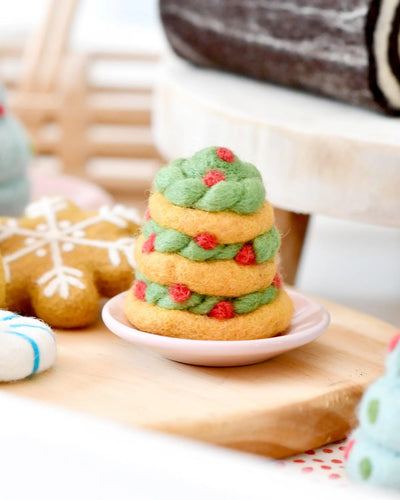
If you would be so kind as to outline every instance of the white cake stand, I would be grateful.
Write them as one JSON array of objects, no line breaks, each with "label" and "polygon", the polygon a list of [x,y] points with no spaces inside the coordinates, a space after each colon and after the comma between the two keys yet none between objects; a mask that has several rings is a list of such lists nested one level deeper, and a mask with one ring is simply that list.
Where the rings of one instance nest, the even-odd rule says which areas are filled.
[{"label": "white cake stand", "polygon": [[156,86],[153,117],[155,142],[160,151],[168,160],[182,156],[190,156],[197,150],[210,145],[221,145],[231,148],[242,158],[252,162],[261,170],[267,189],[268,198],[275,206],[285,210],[286,219],[278,212],[281,233],[291,227],[292,249],[285,241],[284,252],[292,254],[285,257],[293,263],[285,263],[288,281],[293,281],[308,219],[292,213],[322,214],[381,225],[400,227],[400,118],[393,118],[327,99],[222,72],[196,67],[171,56],[162,69]]},{"label": "white cake stand", "polygon": [[278,207],[298,212],[323,214],[381,225],[400,227],[400,118],[389,117],[348,105],[222,72],[198,68],[174,58],[169,60],[161,72],[156,88],[154,115],[154,128],[156,144],[167,159],[189,155],[198,149],[214,144],[230,147],[245,159],[255,163],[263,174],[270,201]]}]

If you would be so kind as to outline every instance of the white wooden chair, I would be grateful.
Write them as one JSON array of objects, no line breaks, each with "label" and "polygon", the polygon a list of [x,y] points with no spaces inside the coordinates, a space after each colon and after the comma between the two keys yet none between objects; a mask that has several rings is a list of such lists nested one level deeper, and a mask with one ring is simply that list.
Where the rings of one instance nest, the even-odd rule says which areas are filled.
[{"label": "white wooden chair", "polygon": [[[92,82],[91,75],[93,68],[102,61],[115,61],[131,65],[147,63],[152,67],[158,63],[159,53],[107,53],[101,52],[73,53],[69,44],[70,34],[80,0],[51,0],[41,26],[26,45],[22,53],[22,70],[17,82],[8,82],[12,88],[10,93],[12,110],[19,116],[30,132],[38,158],[36,163],[43,164],[46,159],[56,159],[59,168],[63,173],[85,178],[95,182],[117,195],[129,197],[134,192],[142,192],[149,187],[151,180],[159,166],[160,158],[153,144],[150,126],[152,85],[134,82],[128,87],[110,83]],[[16,56],[17,52],[15,48],[11,52]]]}]

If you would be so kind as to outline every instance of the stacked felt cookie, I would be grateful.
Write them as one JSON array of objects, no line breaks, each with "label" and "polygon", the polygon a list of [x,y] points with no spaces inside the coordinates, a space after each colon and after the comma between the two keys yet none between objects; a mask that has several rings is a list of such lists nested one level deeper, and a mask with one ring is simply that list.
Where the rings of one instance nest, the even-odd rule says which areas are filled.
[{"label": "stacked felt cookie", "polygon": [[277,269],[277,255],[280,245],[280,236],[274,224],[273,208],[265,199],[265,191],[260,173],[252,164],[243,162],[227,148],[210,147],[195,154],[192,158],[175,160],[159,171],[154,182],[154,191],[150,197],[146,220],[135,247],[135,257],[137,265],[136,279],[126,301],[125,312],[131,323],[141,330],[168,336],[207,340],[241,340],[271,337],[288,328],[293,312],[292,301],[282,288]]},{"label": "stacked felt cookie", "polygon": [[20,215],[29,200],[30,192],[27,170],[31,155],[29,140],[22,126],[9,111],[6,104],[4,92],[0,86],[0,215]]},{"label": "stacked felt cookie", "polygon": [[366,484],[377,486],[383,486],[400,489],[400,350],[400,332],[389,342],[389,352],[386,364],[386,374],[369,387],[363,397],[359,411],[360,426],[354,433],[348,444],[346,453],[347,463],[347,471],[351,477]]}]

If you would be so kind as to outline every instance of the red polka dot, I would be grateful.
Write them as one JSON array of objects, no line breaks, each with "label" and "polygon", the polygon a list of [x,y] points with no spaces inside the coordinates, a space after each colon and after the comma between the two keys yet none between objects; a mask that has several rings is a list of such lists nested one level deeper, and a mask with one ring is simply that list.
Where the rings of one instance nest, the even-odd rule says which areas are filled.
[{"label": "red polka dot", "polygon": [[339,449],[340,450],[342,451],[345,450],[346,446],[340,446]]},{"label": "red polka dot", "polygon": [[225,175],[223,172],[216,170],[211,170],[203,176],[203,180],[205,184],[209,187],[211,187],[216,184],[220,182],[225,180]]},{"label": "red polka dot", "polygon": [[312,461],[320,463],[323,463],[325,461],[321,459],[312,459]]},{"label": "red polka dot", "polygon": [[329,477],[331,479],[340,479],[341,477],[341,475],[340,474],[332,473],[334,474],[330,474]]},{"label": "red polka dot", "polygon": [[322,464],[321,469],[328,470],[332,469],[330,468],[332,467],[327,465],[323,465]]},{"label": "red polka dot", "polygon": [[292,461],[295,463],[305,463],[305,460],[301,459],[296,459]]},{"label": "red polka dot", "polygon": [[344,452],[344,459],[347,460],[352,449],[355,443],[355,440],[353,439],[351,439],[345,447]]},{"label": "red polka dot", "polygon": [[342,460],[338,459],[332,459],[331,462],[336,464],[340,464],[343,463]]},{"label": "red polka dot", "polygon": [[306,454],[311,455],[315,455],[315,451],[313,450],[309,450],[305,452]]},{"label": "red polka dot", "polygon": [[393,336],[389,342],[388,347],[389,351],[392,352],[396,347],[400,341],[400,332],[399,332],[394,336]]},{"label": "red polka dot", "polygon": [[235,257],[235,261],[240,264],[243,265],[251,265],[255,263],[256,256],[255,255],[253,247],[251,244],[245,244],[240,250]]},{"label": "red polka dot", "polygon": [[235,158],[233,152],[227,148],[223,147],[219,147],[216,152],[218,157],[223,160],[227,162],[234,162]]},{"label": "red polka dot", "polygon": [[197,244],[202,248],[207,250],[212,249],[214,249],[217,244],[217,240],[216,237],[208,233],[201,233],[194,238]]},{"label": "red polka dot", "polygon": [[180,284],[176,284],[169,287],[169,294],[172,299],[176,302],[183,302],[189,299],[191,295],[191,291],[184,285]]},{"label": "red polka dot", "polygon": [[274,278],[272,282],[272,283],[277,289],[281,289],[282,285],[281,279],[278,273],[277,273]]},{"label": "red polka dot", "polygon": [[140,300],[145,300],[145,292],[147,287],[146,283],[140,280],[139,280],[135,282],[133,293],[134,292],[135,297]]},{"label": "red polka dot", "polygon": [[0,117],[5,115],[5,108],[4,106],[0,104]]},{"label": "red polka dot", "polygon": [[153,250],[154,252],[154,247],[156,235],[155,233],[152,233],[148,238],[143,244],[142,249],[142,253],[151,253]]},{"label": "red polka dot", "polygon": [[313,467],[304,467],[301,469],[303,473],[310,473],[314,470]]},{"label": "red polka dot", "polygon": [[213,318],[222,319],[230,319],[234,317],[234,311],[232,303],[228,301],[221,301],[216,304],[209,313],[208,315]]},{"label": "red polka dot", "polygon": [[328,454],[333,453],[333,450],[328,448],[327,448],[323,449],[324,454],[325,453],[330,453]]},{"label": "red polka dot", "polygon": [[145,220],[147,221],[151,220],[151,217],[149,208],[147,208],[145,212]]}]

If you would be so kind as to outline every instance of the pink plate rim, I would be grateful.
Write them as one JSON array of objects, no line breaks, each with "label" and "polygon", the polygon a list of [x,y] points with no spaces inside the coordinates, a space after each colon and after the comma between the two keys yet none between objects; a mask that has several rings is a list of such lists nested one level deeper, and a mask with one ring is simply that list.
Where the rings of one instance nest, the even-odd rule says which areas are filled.
[{"label": "pink plate rim", "polygon": [[[193,349],[212,347],[216,349],[229,347],[229,351],[243,352],[249,348],[253,351],[259,347],[268,347],[274,350],[285,346],[290,349],[306,344],[323,334],[330,324],[330,316],[327,310],[320,304],[314,300],[294,290],[287,290],[295,305],[295,312],[291,324],[284,334],[274,337],[262,339],[229,341],[184,339],[164,336],[142,331],[130,326],[123,312],[123,305],[125,297],[128,292],[124,292],[108,300],[102,311],[102,317],[107,328],[115,334],[131,342],[143,345],[143,346],[160,348],[163,344],[171,348],[193,347]],[[308,320],[311,314],[317,315],[318,320],[313,322]]]}]

